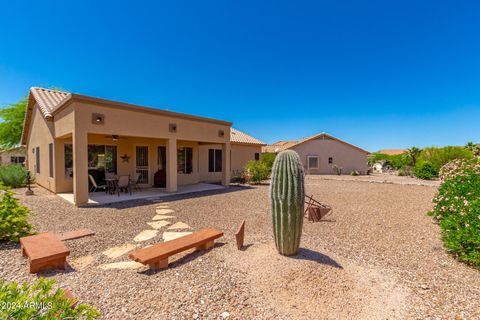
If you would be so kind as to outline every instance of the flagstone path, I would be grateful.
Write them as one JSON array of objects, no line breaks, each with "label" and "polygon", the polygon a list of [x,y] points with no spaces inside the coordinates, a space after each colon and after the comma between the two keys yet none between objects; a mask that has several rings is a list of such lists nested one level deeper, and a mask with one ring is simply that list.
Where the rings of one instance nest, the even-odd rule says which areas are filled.
[{"label": "flagstone path", "polygon": [[[152,239],[157,236],[161,229],[168,226],[167,230],[181,230],[192,229],[188,224],[178,221],[172,225],[172,222],[168,220],[177,218],[170,214],[174,213],[174,210],[169,208],[168,203],[163,203],[155,208],[156,215],[152,219],[152,221],[147,223],[152,229],[143,230],[132,239],[136,242],[142,242]],[[100,269],[107,270],[119,269],[124,270],[146,268],[143,264],[132,261],[119,261],[121,262],[116,262],[104,264],[98,266]],[[111,259],[116,259],[137,248],[138,245],[129,243],[116,247],[110,248],[102,252],[102,254]],[[169,241],[193,233],[190,231],[165,231],[162,235],[163,241]],[[72,262],[84,268],[93,262],[94,258],[90,256],[79,258]],[[151,245],[143,247],[145,248],[151,246]]]}]

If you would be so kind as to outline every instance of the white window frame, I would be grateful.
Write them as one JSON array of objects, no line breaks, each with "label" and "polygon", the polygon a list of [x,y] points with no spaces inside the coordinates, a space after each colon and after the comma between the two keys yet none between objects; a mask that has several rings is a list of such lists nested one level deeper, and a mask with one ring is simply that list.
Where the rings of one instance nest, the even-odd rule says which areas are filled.
[{"label": "white window frame", "polygon": [[[308,155],[307,158],[307,168],[308,170],[313,169],[319,169],[320,163],[320,161],[319,156],[313,155]],[[310,159],[312,158],[316,158],[317,160],[317,166],[315,167],[310,167]]]}]

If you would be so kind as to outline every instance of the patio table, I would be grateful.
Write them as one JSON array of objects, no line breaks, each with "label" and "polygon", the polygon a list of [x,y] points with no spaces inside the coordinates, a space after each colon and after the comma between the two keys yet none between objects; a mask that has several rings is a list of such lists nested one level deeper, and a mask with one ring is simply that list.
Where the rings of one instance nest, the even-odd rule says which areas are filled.
[{"label": "patio table", "polygon": [[115,190],[117,189],[118,181],[118,179],[116,178],[105,178],[105,181],[107,185],[107,192],[110,194],[115,194]]}]

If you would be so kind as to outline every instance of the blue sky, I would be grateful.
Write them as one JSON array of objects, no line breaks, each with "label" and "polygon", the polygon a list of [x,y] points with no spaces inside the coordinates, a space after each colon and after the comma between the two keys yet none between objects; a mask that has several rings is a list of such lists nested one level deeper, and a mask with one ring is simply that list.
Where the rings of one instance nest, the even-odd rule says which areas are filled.
[{"label": "blue sky", "polygon": [[283,139],[297,139],[325,131],[371,151],[386,148],[420,147],[464,144],[468,141],[480,142],[480,34],[479,4],[475,1],[223,1],[180,1],[3,1],[0,5],[0,104],[15,102],[33,86],[52,86],[83,94],[232,121],[234,126],[270,143]]}]

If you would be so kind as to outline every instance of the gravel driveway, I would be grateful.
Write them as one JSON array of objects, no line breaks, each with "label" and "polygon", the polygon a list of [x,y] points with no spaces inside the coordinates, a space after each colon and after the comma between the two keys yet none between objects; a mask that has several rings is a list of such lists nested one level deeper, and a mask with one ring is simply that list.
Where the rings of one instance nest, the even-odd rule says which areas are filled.
[{"label": "gravel driveway", "polygon": [[[71,250],[70,262],[85,256],[93,256],[93,262],[84,268],[70,268],[65,272],[48,272],[41,275],[55,278],[61,287],[71,288],[80,301],[92,304],[101,311],[104,319],[388,319],[480,319],[480,272],[457,262],[445,252],[439,239],[439,229],[425,213],[430,207],[436,187],[386,183],[369,183],[361,180],[343,181],[308,177],[306,191],[335,209],[325,222],[305,223],[300,254],[294,258],[282,257],[276,253],[273,243],[268,202],[268,186],[248,187],[232,187],[226,192],[213,192],[201,195],[165,198],[160,202],[138,201],[99,208],[76,208],[44,190],[36,187],[34,197],[24,197],[19,189],[19,198],[36,213],[31,219],[38,231],[63,231],[86,227],[96,230],[96,236],[66,242]],[[125,255],[112,259],[102,254],[105,249],[134,243],[132,239],[141,231],[147,229],[157,206],[165,202],[173,210],[174,220],[186,223],[196,230],[211,226],[226,232],[214,249],[207,252],[178,255],[167,270],[156,272],[142,270],[102,270],[99,265],[128,260]],[[0,278],[19,281],[33,281],[37,276],[28,274],[26,262],[17,246],[1,244],[0,249]],[[242,219],[246,219],[246,248],[243,252],[236,249],[234,233]],[[144,246],[161,241],[162,229],[157,236],[140,244]]]}]

